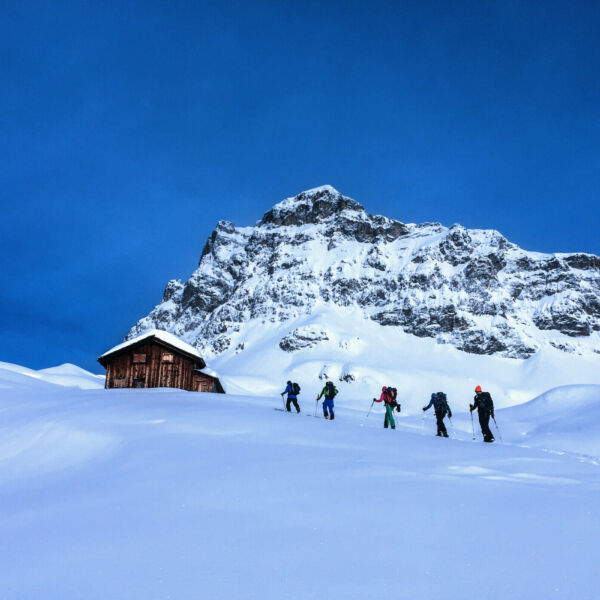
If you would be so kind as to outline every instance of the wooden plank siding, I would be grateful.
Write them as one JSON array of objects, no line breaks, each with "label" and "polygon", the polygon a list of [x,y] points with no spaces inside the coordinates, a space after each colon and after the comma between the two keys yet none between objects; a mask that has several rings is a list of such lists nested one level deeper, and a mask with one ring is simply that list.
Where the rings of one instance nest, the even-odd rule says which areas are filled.
[{"label": "wooden plank siding", "polygon": [[106,377],[105,388],[148,388],[165,387],[176,388],[189,391],[203,391],[225,393],[217,378],[201,372],[199,368],[204,366],[204,361],[191,355],[184,353],[162,341],[155,338],[148,338],[107,356],[102,357],[98,360],[106,369]]}]

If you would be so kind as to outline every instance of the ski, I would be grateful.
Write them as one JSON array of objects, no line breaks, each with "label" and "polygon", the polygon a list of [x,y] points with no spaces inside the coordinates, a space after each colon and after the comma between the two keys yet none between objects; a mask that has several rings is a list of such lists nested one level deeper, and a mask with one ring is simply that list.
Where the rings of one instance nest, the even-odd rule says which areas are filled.
[{"label": "ski", "polygon": [[[288,412],[291,414],[302,414],[295,411],[288,411],[281,408],[273,408],[273,410],[281,412]],[[310,416],[309,414],[308,416]]]}]

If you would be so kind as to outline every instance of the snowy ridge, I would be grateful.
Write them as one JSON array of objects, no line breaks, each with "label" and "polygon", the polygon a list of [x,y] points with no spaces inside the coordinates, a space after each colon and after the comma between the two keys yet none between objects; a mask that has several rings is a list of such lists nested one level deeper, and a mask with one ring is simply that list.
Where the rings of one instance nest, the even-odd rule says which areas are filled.
[{"label": "snowy ridge", "polygon": [[504,424],[503,431],[508,438],[529,446],[547,448],[556,451],[565,451],[600,457],[600,432],[597,426],[600,415],[600,385],[572,385],[553,388],[526,403],[501,411],[499,416]]},{"label": "snowy ridge", "polygon": [[32,386],[50,388],[55,386],[74,387],[82,389],[99,389],[104,388],[105,377],[101,375],[95,375],[75,365],[68,363],[59,366],[36,370],[10,363],[0,362],[0,387],[8,388],[17,387],[28,388]]},{"label": "snowy ridge", "polygon": [[[433,343],[428,347],[435,355],[440,347],[460,350],[463,354],[520,359],[554,355],[581,357],[587,368],[579,381],[573,381],[566,368],[557,367],[567,378],[555,383],[599,382],[594,372],[600,371],[600,259],[590,254],[546,254],[524,251],[493,230],[468,230],[457,224],[449,228],[437,223],[407,224],[382,216],[369,215],[360,204],[326,185],[278,202],[254,227],[239,227],[221,220],[203,248],[198,267],[187,281],[169,281],[160,304],[130,330],[127,340],[154,328],[169,331],[195,347],[225,375],[243,372],[250,363],[256,370],[243,376],[272,381],[276,364],[291,373],[312,361],[311,371],[304,376],[315,380],[329,361],[356,369],[362,364],[371,370],[363,376],[376,379],[379,354],[374,342],[387,348],[382,371],[400,375],[403,369],[393,370],[390,349],[405,356],[424,339]],[[269,362],[253,360],[249,353],[269,352]],[[533,396],[544,389],[527,389]],[[339,340],[334,350],[331,340]],[[342,341],[354,338],[352,345]]]}]

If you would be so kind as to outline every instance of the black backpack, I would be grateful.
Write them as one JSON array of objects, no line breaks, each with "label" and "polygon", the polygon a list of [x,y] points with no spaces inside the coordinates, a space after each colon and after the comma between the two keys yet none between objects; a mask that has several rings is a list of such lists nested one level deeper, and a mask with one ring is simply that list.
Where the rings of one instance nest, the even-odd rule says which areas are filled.
[{"label": "black backpack", "polygon": [[396,403],[397,397],[397,389],[395,388],[388,387],[386,391],[390,398],[392,402],[392,403]]},{"label": "black backpack", "polygon": [[479,404],[479,408],[484,411],[490,411],[492,404],[492,400],[489,392],[481,392],[477,394],[477,399]]},{"label": "black backpack", "polygon": [[294,382],[292,385],[292,392],[294,395],[298,395],[300,393],[301,389],[300,385],[298,383]]},{"label": "black backpack", "polygon": [[438,407],[442,409],[448,409],[447,397],[445,393],[441,392],[437,392],[438,403]]}]

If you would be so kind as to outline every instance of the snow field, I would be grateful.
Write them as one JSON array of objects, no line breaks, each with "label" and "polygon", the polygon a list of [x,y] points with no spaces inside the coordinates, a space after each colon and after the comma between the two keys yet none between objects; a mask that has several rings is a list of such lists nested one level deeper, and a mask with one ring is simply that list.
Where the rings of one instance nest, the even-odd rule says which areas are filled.
[{"label": "snow field", "polygon": [[[465,416],[454,418],[458,439],[437,439],[432,415],[400,417],[398,430],[383,430],[380,408],[365,419],[365,411],[348,408],[343,393],[336,400],[336,421],[312,418],[315,403],[301,393],[302,415],[271,410],[282,405],[279,397],[239,397],[165,390],[83,390],[42,385],[32,380],[30,387],[1,387],[0,483],[3,501],[0,516],[0,598],[38,599],[357,598],[423,599],[472,598],[499,599],[596,598],[598,581],[596,550],[600,524],[597,503],[600,481],[597,460],[590,456],[517,445],[521,434],[507,425],[515,414],[533,435],[538,427],[553,435],[555,449],[562,446],[559,413],[569,414],[571,398],[579,397],[579,408],[593,410],[598,385],[582,390],[555,391],[526,405],[497,411],[506,444],[490,445],[470,442],[470,429],[462,426]],[[540,420],[536,405],[553,405],[547,421]],[[570,424],[564,438],[571,440]]]}]

